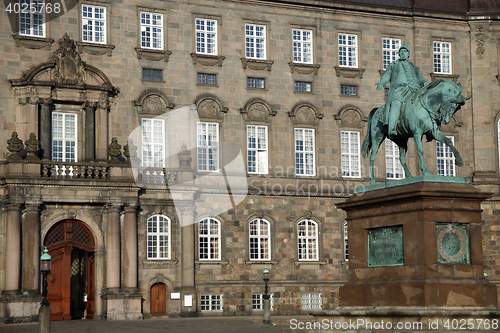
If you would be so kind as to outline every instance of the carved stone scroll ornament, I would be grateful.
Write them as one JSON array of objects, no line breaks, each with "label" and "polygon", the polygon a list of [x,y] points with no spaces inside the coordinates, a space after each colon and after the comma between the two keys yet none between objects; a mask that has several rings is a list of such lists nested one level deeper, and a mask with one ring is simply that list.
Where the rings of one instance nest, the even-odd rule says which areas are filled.
[{"label": "carved stone scroll ornament", "polygon": [[199,117],[210,118],[215,118],[220,119],[223,117],[222,113],[227,113],[227,109],[226,107],[222,107],[217,101],[210,97],[211,98],[205,98],[198,103],[197,104],[197,109]]},{"label": "carved stone scroll ornament", "polygon": [[66,32],[63,37],[58,41],[60,46],[51,56],[50,61],[55,62],[54,75],[55,81],[61,84],[79,85],[84,83],[85,68],[79,54],[75,49],[74,40],[69,38],[68,34]]},{"label": "carved stone scroll ornament", "polygon": [[292,73],[307,74],[312,74],[317,75],[320,67],[320,65],[310,64],[303,64],[299,63],[289,62],[290,69]]},{"label": "carved stone scroll ornament", "polygon": [[246,120],[257,121],[270,122],[272,117],[276,115],[277,111],[270,108],[264,101],[258,100],[253,100],[246,104],[244,108],[240,109],[240,112],[244,115],[246,115]]},{"label": "carved stone scroll ornament", "polygon": [[357,78],[362,79],[364,74],[365,70],[364,68],[353,68],[337,66],[334,66],[336,72],[336,76],[338,77],[351,78]]}]

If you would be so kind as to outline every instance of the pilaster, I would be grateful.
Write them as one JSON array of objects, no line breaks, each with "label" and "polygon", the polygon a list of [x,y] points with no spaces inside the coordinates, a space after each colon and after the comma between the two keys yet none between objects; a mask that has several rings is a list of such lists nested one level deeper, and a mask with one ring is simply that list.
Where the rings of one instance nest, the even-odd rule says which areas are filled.
[{"label": "pilaster", "polygon": [[39,294],[39,289],[40,273],[39,269],[40,255],[40,204],[27,204],[22,219],[23,260],[22,261],[22,290],[31,294]]},{"label": "pilaster", "polygon": [[5,267],[7,267],[5,278],[5,287],[2,295],[15,295],[19,294],[21,273],[21,205],[17,203],[12,203],[7,205],[7,220],[6,233],[5,256]]}]

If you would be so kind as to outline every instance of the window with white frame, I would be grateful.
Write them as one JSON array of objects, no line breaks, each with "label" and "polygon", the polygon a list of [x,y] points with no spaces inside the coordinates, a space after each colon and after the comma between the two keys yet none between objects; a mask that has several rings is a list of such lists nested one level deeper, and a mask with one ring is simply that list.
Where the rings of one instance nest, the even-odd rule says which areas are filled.
[{"label": "window with white frame", "polygon": [[[455,176],[455,158],[450,148],[445,144],[441,142],[436,141],[437,166],[437,175],[442,176]],[[454,144],[454,136],[447,136],[451,140]]]},{"label": "window with white frame", "polygon": [[267,126],[257,125],[247,125],[247,167],[248,173],[263,174],[268,174],[268,143]]},{"label": "window with white frame", "polygon": [[141,40],[141,47],[150,49],[163,50],[163,14],[147,12],[140,12],[140,18]]},{"label": "window with white frame", "polygon": [[220,244],[221,230],[220,223],[218,220],[211,218],[205,218],[199,222],[198,226],[199,234],[199,260],[221,260],[221,251]]},{"label": "window with white frame", "polygon": [[296,128],[294,132],[295,132],[295,169],[296,175],[309,176],[315,176],[315,148],[314,133],[314,129],[300,128]]},{"label": "window with white frame", "polygon": [[223,310],[223,295],[221,294],[201,294],[200,305],[201,311],[204,312],[213,311],[222,312]]},{"label": "window with white frame", "polygon": [[219,170],[219,150],[218,127],[218,123],[199,122],[197,125],[197,145],[198,143],[197,152],[197,159],[198,171],[207,171],[207,172]]},{"label": "window with white frame", "polygon": [[266,60],[266,25],[250,24],[246,23],[245,26],[245,54],[246,58],[251,59],[257,59]]},{"label": "window with white frame", "polygon": [[382,41],[382,48],[383,54],[382,52],[383,60],[383,69],[386,70],[390,63],[394,61],[399,59],[399,49],[401,45],[401,39],[389,38],[383,38]]},{"label": "window with white frame", "polygon": [[253,219],[249,224],[249,248],[250,260],[271,260],[271,254],[270,249],[271,245],[270,234],[270,223],[263,219]]},{"label": "window with white frame", "polygon": [[147,219],[147,260],[162,259],[170,259],[170,224],[171,222],[169,218],[163,215],[153,215]]},{"label": "window with white frame", "polygon": [[99,6],[88,5],[84,4],[86,5],[82,5],[82,41],[87,42],[95,43],[106,44],[106,8]]},{"label": "window with white frame", "polygon": [[293,49],[293,62],[299,63],[303,63],[312,64],[313,62],[313,53],[312,42],[313,30],[296,29],[292,29]]},{"label": "window with white frame", "polygon": [[[255,311],[263,311],[264,307],[264,297],[263,299],[264,294],[262,293],[252,293],[252,310]],[[270,296],[270,311],[274,311],[274,306],[273,293],[272,293],[268,296]]]},{"label": "window with white frame", "polygon": [[319,257],[318,254],[318,224],[311,220],[304,220],[297,223],[298,251],[298,257],[299,261],[317,261]]},{"label": "window with white frame", "polygon": [[322,308],[322,298],[321,293],[302,293],[302,310],[321,310]]},{"label": "window with white frame", "polygon": [[196,53],[202,54],[213,55],[217,55],[217,22],[216,20],[200,18],[195,18],[196,40]]},{"label": "window with white frame", "polygon": [[405,177],[403,168],[399,160],[399,147],[392,141],[386,138],[385,142],[386,172],[386,179],[402,179]]},{"label": "window with white frame", "polygon": [[361,177],[360,168],[360,140],[359,142],[360,133],[356,131],[341,131],[341,161],[342,177],[352,177],[357,178]]},{"label": "window with white frame", "polygon": [[164,128],[164,119],[154,119],[142,118],[142,167],[148,167],[163,168],[165,163],[164,159],[165,155]]},{"label": "window with white frame", "polygon": [[433,49],[434,69],[434,73],[443,74],[452,74],[451,61],[451,42],[443,42],[433,41]]},{"label": "window with white frame", "polygon": [[77,162],[77,115],[72,113],[54,112],[52,114],[52,160],[62,162]]},{"label": "window with white frame", "polygon": [[349,260],[348,253],[348,226],[347,222],[344,222],[343,227],[343,234],[344,244],[343,248],[344,256],[344,260],[347,261]]},{"label": "window with white frame", "polygon": [[19,33],[20,35],[38,37],[45,37],[45,2],[36,0],[20,0],[19,5],[20,5],[19,12],[19,21],[20,27]]},{"label": "window with white frame", "polygon": [[339,66],[348,67],[358,67],[357,42],[357,35],[340,33],[338,36],[339,58]]}]

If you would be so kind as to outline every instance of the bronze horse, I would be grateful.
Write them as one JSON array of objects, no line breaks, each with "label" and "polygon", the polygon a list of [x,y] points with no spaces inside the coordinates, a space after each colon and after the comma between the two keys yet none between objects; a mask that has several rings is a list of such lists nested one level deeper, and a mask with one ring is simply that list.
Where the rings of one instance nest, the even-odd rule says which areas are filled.
[{"label": "bronze horse", "polygon": [[[419,158],[422,175],[430,175],[424,163],[423,156],[422,138],[425,134],[428,141],[436,140],[449,146],[455,157],[455,165],[463,166],[463,161],[451,140],[440,131],[440,124],[447,124],[469,97],[462,96],[463,88],[460,83],[457,84],[449,80],[440,79],[419,90],[410,96],[402,106],[397,127],[397,136],[389,138],[399,146],[399,159],[405,172],[406,177],[412,177],[406,164],[407,142],[410,137],[414,138]],[[362,157],[367,157],[370,150],[370,184],[376,184],[373,174],[373,167],[379,147],[387,136],[387,126],[382,123],[384,107],[372,109],[368,118],[368,129],[362,145]]]}]

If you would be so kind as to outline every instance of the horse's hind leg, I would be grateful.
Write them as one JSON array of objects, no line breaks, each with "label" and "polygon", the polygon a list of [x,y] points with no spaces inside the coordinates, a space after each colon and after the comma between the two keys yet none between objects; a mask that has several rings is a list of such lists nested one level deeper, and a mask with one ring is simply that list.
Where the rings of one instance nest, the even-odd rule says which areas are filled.
[{"label": "horse's hind leg", "polygon": [[385,136],[379,132],[375,131],[373,132],[372,133],[372,149],[370,155],[370,184],[376,184],[376,180],[374,179],[373,170],[374,164],[376,157],[378,151],[383,140],[384,140]]},{"label": "horse's hind leg", "polygon": [[406,163],[407,145],[407,138],[406,140],[402,140],[397,142],[399,149],[399,159],[404,171],[406,179],[407,178],[413,177],[412,176],[408,168]]},{"label": "horse's hind leg", "polygon": [[434,137],[436,140],[445,144],[451,149],[455,157],[455,164],[458,166],[463,166],[463,161],[459,153],[454,146],[452,140],[447,137],[439,130],[438,130],[433,133]]}]

